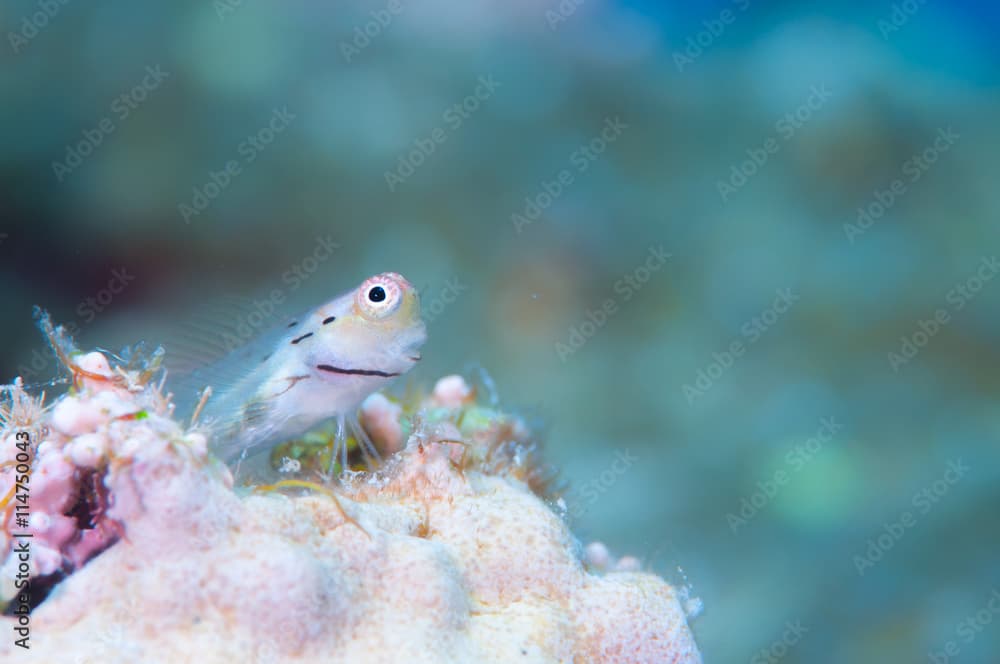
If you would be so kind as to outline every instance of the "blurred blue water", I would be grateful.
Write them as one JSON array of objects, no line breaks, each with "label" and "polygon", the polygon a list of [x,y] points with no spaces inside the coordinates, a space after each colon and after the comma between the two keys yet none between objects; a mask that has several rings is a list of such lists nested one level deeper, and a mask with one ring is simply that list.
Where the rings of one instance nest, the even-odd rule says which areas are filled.
[{"label": "blurred blue water", "polygon": [[[491,371],[506,406],[541,413],[550,425],[548,455],[573,487],[599,481],[596,501],[575,494],[578,533],[634,555],[704,598],[706,612],[694,625],[708,662],[761,662],[794,620],[808,628],[780,658],[781,662],[926,661],[956,640],[962,662],[995,661],[1000,630],[992,621],[967,640],[959,622],[984,608],[1000,583],[996,436],[1000,280],[985,280],[975,295],[950,297],[997,248],[998,9],[984,3],[726,3],[582,2],[568,16],[552,19],[559,2],[408,3],[384,21],[387,3],[232,3],[232,11],[189,1],[157,6],[68,2],[23,45],[10,42],[39,6],[19,0],[0,7],[6,40],[0,65],[0,194],[5,314],[3,371],[42,381],[49,367],[29,366],[41,343],[29,317],[35,302],[80,327],[84,346],[153,339],[216,298],[284,289],[288,311],[309,306],[379,270],[398,270],[422,288],[430,335],[417,383],[477,362]],[[971,468],[922,512],[919,498],[958,458]],[[107,117],[115,128],[60,178],[54,171]],[[807,457],[798,452],[830,416],[843,428]],[[140,101],[131,92],[156,65],[170,74]],[[640,458],[623,475],[601,484],[618,451]],[[916,520],[884,548],[876,541],[905,511]],[[735,532],[728,517],[764,491],[763,503]],[[122,291],[101,300],[114,268],[137,275]],[[616,117],[626,128],[595,150],[582,153]],[[326,261],[306,262],[324,236],[341,245]],[[672,254],[657,271],[639,272],[652,247]],[[915,356],[892,367],[905,339],[922,342]],[[295,117],[265,142],[275,109]],[[933,147],[938,131],[950,129],[959,137],[944,150]],[[783,312],[773,307],[782,288],[797,296]],[[927,322],[943,307],[950,319],[929,334]],[[861,229],[858,208],[884,210]],[[615,311],[598,326],[594,315],[610,299]],[[483,76],[499,84],[472,100]],[[312,266],[294,288],[285,273]],[[200,194],[208,205],[184,219]],[[864,566],[872,540],[880,560]],[[240,173],[219,179],[231,160]]]}]

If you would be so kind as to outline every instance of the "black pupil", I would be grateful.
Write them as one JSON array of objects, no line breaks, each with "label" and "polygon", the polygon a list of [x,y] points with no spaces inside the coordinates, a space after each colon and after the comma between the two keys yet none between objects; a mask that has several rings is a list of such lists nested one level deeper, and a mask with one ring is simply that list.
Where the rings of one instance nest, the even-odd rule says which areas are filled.
[{"label": "black pupil", "polygon": [[372,288],[369,292],[369,299],[374,302],[381,302],[385,300],[386,294],[383,288],[378,286]]}]

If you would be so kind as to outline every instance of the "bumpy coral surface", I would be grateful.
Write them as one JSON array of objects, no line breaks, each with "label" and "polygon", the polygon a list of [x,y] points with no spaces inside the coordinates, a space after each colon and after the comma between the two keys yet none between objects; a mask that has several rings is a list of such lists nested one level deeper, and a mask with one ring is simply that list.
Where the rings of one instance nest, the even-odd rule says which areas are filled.
[{"label": "bumpy coral surface", "polygon": [[[40,439],[31,449],[30,530],[34,536],[30,570],[33,583],[52,573],[68,574],[30,615],[30,651],[0,640],[0,660],[62,663],[213,662],[657,662],[690,663],[702,661],[687,624],[686,597],[655,575],[639,572],[633,558],[615,561],[600,543],[581,547],[543,496],[545,473],[540,473],[522,423],[475,404],[474,392],[458,377],[444,378],[418,408],[423,418],[401,422],[403,408],[379,395],[366,402],[362,419],[383,450],[400,449],[375,473],[349,472],[339,481],[285,474],[285,483],[234,489],[231,472],[208,454],[205,435],[175,422],[168,400],[137,371],[114,367],[100,352],[68,358],[77,387],[45,412],[17,387],[5,411],[3,453],[16,461],[13,433],[25,427]],[[0,598],[17,602],[16,557],[9,552],[0,573]],[[12,534],[21,531],[9,500],[4,509],[4,552],[13,548]],[[5,467],[0,476],[0,497],[12,490],[14,467]],[[1,630],[12,635],[18,616],[2,618]]]}]

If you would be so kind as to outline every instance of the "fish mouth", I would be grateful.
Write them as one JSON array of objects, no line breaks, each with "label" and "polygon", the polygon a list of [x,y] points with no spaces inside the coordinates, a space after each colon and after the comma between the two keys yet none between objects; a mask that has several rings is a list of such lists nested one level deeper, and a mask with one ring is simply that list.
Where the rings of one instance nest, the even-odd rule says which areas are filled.
[{"label": "fish mouth", "polygon": [[420,354],[418,353],[412,356],[408,356],[407,360],[408,359],[414,362],[418,362],[422,359]]},{"label": "fish mouth", "polygon": [[351,369],[338,367],[326,364],[319,364],[316,368],[322,371],[344,375],[354,375],[371,376],[386,377],[386,378],[399,376],[401,374],[397,373],[370,369]]}]

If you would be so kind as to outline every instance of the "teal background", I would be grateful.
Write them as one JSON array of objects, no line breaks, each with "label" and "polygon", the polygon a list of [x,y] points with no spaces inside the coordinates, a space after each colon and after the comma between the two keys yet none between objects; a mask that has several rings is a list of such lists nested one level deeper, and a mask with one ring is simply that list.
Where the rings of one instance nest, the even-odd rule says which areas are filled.
[{"label": "teal background", "polygon": [[548,460],[561,469],[574,530],[691,588],[706,608],[693,625],[707,662],[994,662],[1000,649],[1000,618],[989,605],[1000,584],[998,361],[1000,285],[990,260],[998,255],[998,9],[975,3],[583,2],[558,19],[559,2],[230,2],[13,2],[0,5],[0,274],[3,280],[2,375],[44,384],[53,370],[30,317],[34,303],[78,327],[82,345],[112,347],[140,339],[161,342],[203,308],[280,291],[280,313],[307,308],[382,270],[400,271],[421,289],[430,335],[414,384],[480,365],[491,375],[504,405],[545,428]]}]

